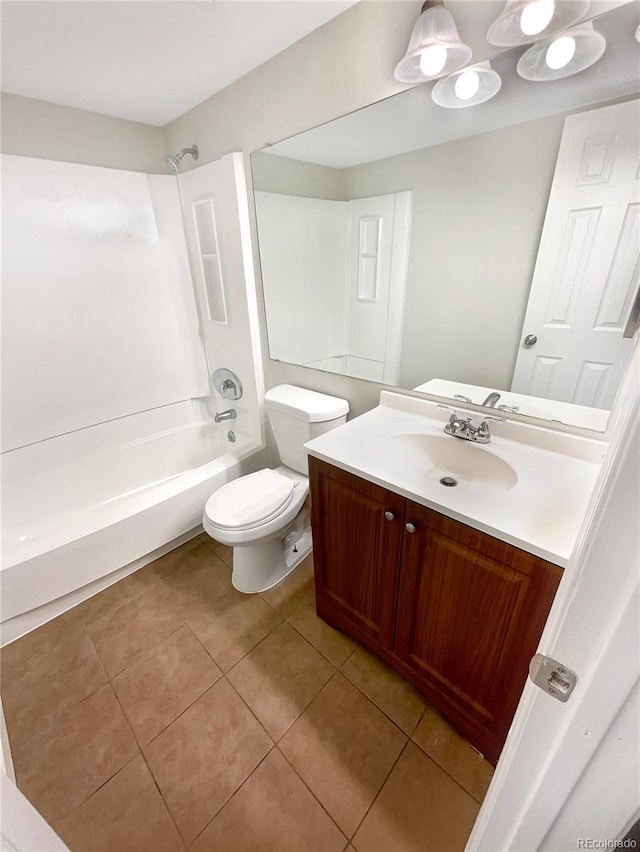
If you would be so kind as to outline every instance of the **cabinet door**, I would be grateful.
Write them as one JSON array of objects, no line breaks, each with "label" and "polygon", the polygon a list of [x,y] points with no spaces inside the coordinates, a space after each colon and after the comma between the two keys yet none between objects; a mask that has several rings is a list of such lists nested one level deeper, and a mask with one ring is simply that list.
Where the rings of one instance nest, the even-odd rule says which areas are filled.
[{"label": "cabinet door", "polygon": [[496,758],[504,741],[527,676],[529,660],[534,653],[561,575],[560,568],[418,505],[407,501],[406,520],[416,526],[415,534],[406,533],[404,542],[395,651],[418,675],[421,687],[430,699],[445,712],[490,759]]},{"label": "cabinet door", "polygon": [[[316,603],[319,615],[363,640],[370,639],[388,648],[393,648],[397,602],[399,563],[403,526],[404,498],[310,456],[311,497]],[[393,519],[385,518],[385,513],[392,513]]]}]

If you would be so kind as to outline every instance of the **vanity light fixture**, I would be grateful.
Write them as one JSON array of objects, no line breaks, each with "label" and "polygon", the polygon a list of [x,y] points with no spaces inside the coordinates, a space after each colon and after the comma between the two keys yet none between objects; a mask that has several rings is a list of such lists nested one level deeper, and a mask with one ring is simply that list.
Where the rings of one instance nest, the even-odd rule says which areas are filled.
[{"label": "vanity light fixture", "polygon": [[521,57],[517,65],[517,72],[522,78],[536,82],[560,79],[582,72],[600,59],[606,49],[606,39],[602,34],[594,30],[593,23],[589,21],[571,29],[557,34],[551,38],[532,45]]},{"label": "vanity light fixture", "polygon": [[443,0],[427,0],[423,4],[421,13],[413,28],[406,54],[396,67],[394,75],[397,80],[406,83],[416,83],[425,82],[449,74],[467,64],[472,54],[471,48],[461,41],[452,14],[443,6]]},{"label": "vanity light fixture", "polygon": [[453,109],[469,107],[486,102],[497,94],[501,87],[502,81],[500,75],[492,69],[490,61],[484,61],[473,66],[465,68],[437,81],[432,91],[432,99],[439,106]]},{"label": "vanity light fixture", "polygon": [[499,17],[493,22],[487,34],[487,41],[491,44],[499,46],[517,46],[527,44],[545,38],[554,32],[571,26],[581,20],[589,9],[590,0],[507,0],[505,7]]}]

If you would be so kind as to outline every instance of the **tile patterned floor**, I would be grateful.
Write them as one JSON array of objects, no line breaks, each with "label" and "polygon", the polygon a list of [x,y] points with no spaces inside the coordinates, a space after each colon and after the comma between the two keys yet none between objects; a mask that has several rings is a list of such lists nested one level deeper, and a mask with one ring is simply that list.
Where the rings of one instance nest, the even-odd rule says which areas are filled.
[{"label": "tile patterned floor", "polygon": [[233,590],[230,580],[231,550],[201,535],[1,651],[1,688],[18,785],[74,852],[159,852],[190,849],[196,852],[341,852],[346,849],[358,852],[462,851],[493,770],[406,682],[358,644],[316,618],[311,557],[278,587],[262,595],[244,596]]}]

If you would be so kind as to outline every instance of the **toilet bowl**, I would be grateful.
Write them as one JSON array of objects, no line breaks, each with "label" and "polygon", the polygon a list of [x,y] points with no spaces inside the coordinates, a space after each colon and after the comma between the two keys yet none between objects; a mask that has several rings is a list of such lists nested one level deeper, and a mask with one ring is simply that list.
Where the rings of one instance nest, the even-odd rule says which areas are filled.
[{"label": "toilet bowl", "polygon": [[266,590],[284,579],[311,550],[311,535],[304,536],[305,518],[298,518],[309,491],[308,477],[281,466],[274,470],[266,469],[244,476],[225,485],[212,495],[206,503],[203,519],[203,528],[212,538],[234,548],[232,581],[235,588],[243,593],[253,593]]},{"label": "toilet bowl", "polygon": [[283,580],[313,548],[309,514],[304,507],[309,489],[305,442],[345,422],[349,406],[345,400],[287,385],[272,388],[265,396],[265,403],[283,465],[274,469],[265,469],[239,478],[221,487],[207,501],[203,516],[203,526],[206,533],[216,540],[233,548],[232,583],[237,590],[246,593],[264,592]]}]

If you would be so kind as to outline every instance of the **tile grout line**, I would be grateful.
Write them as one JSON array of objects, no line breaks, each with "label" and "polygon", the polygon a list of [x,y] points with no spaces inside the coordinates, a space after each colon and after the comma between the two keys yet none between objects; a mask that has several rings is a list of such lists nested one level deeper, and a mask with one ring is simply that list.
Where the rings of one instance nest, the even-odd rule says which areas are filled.
[{"label": "tile grout line", "polygon": [[272,744],[268,751],[249,774],[242,782],[228,797],[214,814],[210,818],[202,829],[188,845],[189,849],[206,830],[221,812],[242,789],[262,764],[277,747],[272,740]]},{"label": "tile grout line", "polygon": [[476,798],[476,796],[467,790],[460,781],[457,780],[445,766],[440,763],[431,755],[411,736],[408,740],[414,745],[437,767],[446,775],[469,797],[476,803],[481,806],[486,795],[481,799]]},{"label": "tile grout line", "polygon": [[152,770],[141,746],[140,753],[154,785],[161,799],[163,805],[176,829],[178,835],[186,851],[188,845],[179,828],[167,801]]},{"label": "tile grout line", "polygon": [[[290,619],[296,614],[294,613],[284,622],[294,629],[298,635],[308,643],[319,654],[339,671],[356,649],[355,648],[351,650],[343,662],[338,665],[331,660],[321,649],[314,645],[314,643],[303,634],[299,628],[292,624]],[[321,623],[326,624],[326,621]]]},{"label": "tile grout line", "polygon": [[278,624],[273,627],[270,631],[248,650],[235,662],[225,671],[212,654],[206,647],[193,628],[189,622],[185,622],[187,626],[198,640],[203,646],[213,661],[218,667],[224,676],[225,676],[249,655],[260,644],[281,626],[284,622],[282,619]]},{"label": "tile grout line", "polygon": [[[84,799],[68,811],[52,819],[59,822],[68,818],[87,803],[90,799],[106,786],[118,774],[125,769],[140,755],[140,751],[138,749],[138,753],[135,755],[122,766],[112,775],[104,781]],[[57,833],[57,831],[50,820],[46,819],[47,824]]]},{"label": "tile grout line", "polygon": [[276,743],[275,747],[284,760],[311,795],[316,802],[327,815],[331,821],[346,840],[346,846],[350,842],[349,838],[343,830],[342,830],[333,817],[304,779],[298,772],[289,760],[284,752],[279,748],[279,744]]},{"label": "tile grout line", "polygon": [[[355,829],[349,838],[349,843],[352,843],[353,839],[363,824],[375,803],[382,792],[392,773],[407,748],[410,741],[411,740],[407,739],[385,777],[376,794],[373,798]],[[354,847],[357,851],[357,847]]]},{"label": "tile grout line", "polygon": [[183,627],[187,626],[186,622],[184,622],[172,632],[155,644],[144,651],[136,655],[121,669],[115,674],[111,676],[107,674],[110,684],[125,672],[143,660],[148,655],[157,649],[161,645],[173,638]]}]

